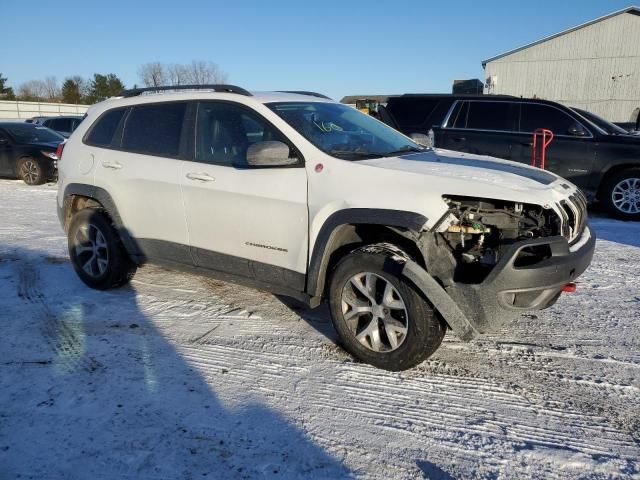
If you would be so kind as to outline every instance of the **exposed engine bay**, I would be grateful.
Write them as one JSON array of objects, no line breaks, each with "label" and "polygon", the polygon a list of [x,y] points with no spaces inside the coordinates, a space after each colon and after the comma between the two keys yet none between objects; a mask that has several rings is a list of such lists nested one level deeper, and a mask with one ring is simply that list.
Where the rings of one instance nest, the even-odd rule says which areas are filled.
[{"label": "exposed engine bay", "polygon": [[[424,252],[429,258],[426,265],[431,265],[431,273],[446,284],[450,282],[481,283],[500,259],[503,251],[515,242],[537,238],[559,235],[561,230],[560,219],[554,210],[535,205],[488,199],[478,199],[450,196],[442,198],[450,207],[448,212],[436,226],[434,232],[423,240]],[[516,259],[516,266],[530,265],[550,257],[550,252],[546,246],[528,248]]]}]

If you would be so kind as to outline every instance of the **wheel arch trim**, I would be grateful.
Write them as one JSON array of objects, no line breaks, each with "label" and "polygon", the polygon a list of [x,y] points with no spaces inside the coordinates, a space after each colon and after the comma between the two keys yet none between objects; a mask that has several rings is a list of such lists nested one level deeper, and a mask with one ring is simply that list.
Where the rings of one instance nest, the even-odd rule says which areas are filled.
[{"label": "wheel arch trim", "polygon": [[319,231],[313,246],[310,250],[309,264],[307,276],[306,293],[315,298],[320,298],[325,287],[327,269],[331,255],[340,246],[339,239],[342,228],[349,225],[375,225],[383,227],[401,227],[417,232],[422,230],[428,219],[424,215],[414,212],[389,209],[349,208],[333,212],[325,221]]},{"label": "wheel arch trim", "polygon": [[[93,199],[98,202],[110,217],[117,231],[128,254],[139,261],[143,256],[142,251],[133,237],[124,226],[121,217],[113,200],[109,193],[105,189],[93,185],[76,183],[70,183],[65,188],[63,196],[63,208],[66,209],[67,205],[66,199],[72,196],[77,195]],[[62,218],[64,219],[66,215],[66,211],[62,211]]]}]

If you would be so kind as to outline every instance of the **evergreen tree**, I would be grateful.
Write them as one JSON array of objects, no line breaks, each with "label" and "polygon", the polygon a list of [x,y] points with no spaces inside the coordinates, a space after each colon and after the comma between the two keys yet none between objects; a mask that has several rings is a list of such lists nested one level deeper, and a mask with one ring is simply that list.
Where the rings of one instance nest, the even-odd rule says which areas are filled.
[{"label": "evergreen tree", "polygon": [[62,102],[72,104],[80,104],[82,100],[82,95],[80,86],[77,82],[70,78],[65,80],[62,86]]},{"label": "evergreen tree", "polygon": [[6,86],[7,78],[2,76],[0,72],[0,100],[15,100],[16,98],[12,87]]},{"label": "evergreen tree", "polygon": [[95,73],[91,84],[87,103],[96,103],[118,94],[122,90],[124,89],[124,85],[120,79],[114,74],[110,74],[104,75]]}]

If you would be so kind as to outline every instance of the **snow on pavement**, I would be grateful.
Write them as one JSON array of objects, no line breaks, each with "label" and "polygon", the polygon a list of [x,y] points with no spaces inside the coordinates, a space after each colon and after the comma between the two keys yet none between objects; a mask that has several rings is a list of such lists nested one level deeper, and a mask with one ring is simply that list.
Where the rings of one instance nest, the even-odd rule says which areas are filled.
[{"label": "snow on pavement", "polygon": [[29,187],[17,181],[0,180],[0,478],[68,479],[325,478],[433,479],[508,478],[640,478],[640,288],[637,277],[640,260],[640,225],[601,218],[591,219],[599,237],[593,265],[581,279],[577,293],[564,296],[552,309],[525,316],[468,345],[448,334],[440,350],[428,361],[408,372],[390,373],[356,362],[337,347],[326,309],[304,310],[289,300],[242,287],[149,266],[140,269],[130,286],[107,292],[90,291],[76,276],[68,260],[65,238],[55,214],[55,186]]}]

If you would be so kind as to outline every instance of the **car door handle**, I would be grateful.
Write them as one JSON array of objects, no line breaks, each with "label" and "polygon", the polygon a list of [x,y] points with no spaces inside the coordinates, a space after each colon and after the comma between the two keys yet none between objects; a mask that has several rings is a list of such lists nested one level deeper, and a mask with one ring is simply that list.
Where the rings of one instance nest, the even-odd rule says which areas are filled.
[{"label": "car door handle", "polygon": [[104,168],[115,169],[115,170],[123,168],[121,164],[117,162],[104,161],[103,160],[102,165]]},{"label": "car door handle", "polygon": [[532,142],[522,142],[521,145],[524,146],[528,147],[532,147]]},{"label": "car door handle", "polygon": [[462,142],[466,141],[466,138],[464,137],[455,137],[452,139],[456,142]]},{"label": "car door handle", "polygon": [[186,177],[191,180],[197,181],[208,182],[213,181],[216,179],[215,178],[206,173],[195,173],[191,172],[186,174]]}]

